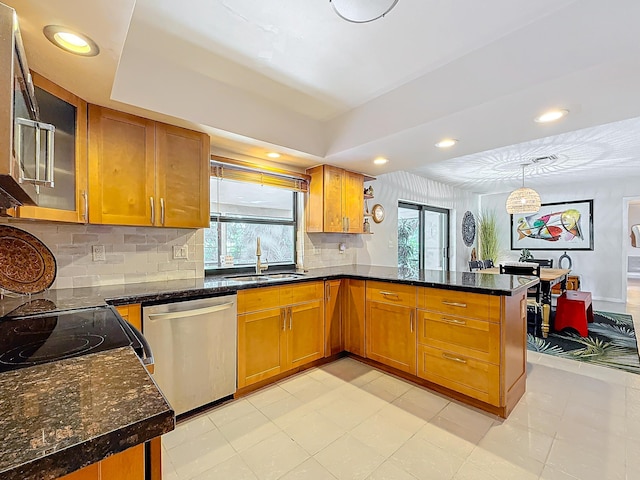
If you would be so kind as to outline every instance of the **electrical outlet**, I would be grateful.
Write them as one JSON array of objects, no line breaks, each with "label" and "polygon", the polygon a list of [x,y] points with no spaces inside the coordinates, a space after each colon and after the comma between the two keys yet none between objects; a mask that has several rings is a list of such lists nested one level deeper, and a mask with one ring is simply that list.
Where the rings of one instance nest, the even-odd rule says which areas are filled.
[{"label": "electrical outlet", "polygon": [[173,246],[173,259],[187,259],[188,257],[188,246],[186,243],[185,245],[179,246]]},{"label": "electrical outlet", "polygon": [[392,249],[393,247],[394,249],[394,244],[393,240],[389,240],[388,243],[388,248]]},{"label": "electrical outlet", "polygon": [[101,261],[106,261],[106,253],[105,246],[103,245],[93,245],[92,248],[92,258],[94,262]]}]

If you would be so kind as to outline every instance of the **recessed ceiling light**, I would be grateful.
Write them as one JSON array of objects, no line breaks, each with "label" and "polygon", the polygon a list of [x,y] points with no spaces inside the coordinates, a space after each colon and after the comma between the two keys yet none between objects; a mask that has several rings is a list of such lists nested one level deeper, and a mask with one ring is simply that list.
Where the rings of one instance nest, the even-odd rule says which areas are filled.
[{"label": "recessed ceiling light", "polygon": [[447,138],[442,140],[435,144],[436,147],[441,148],[448,148],[454,145],[459,141],[456,139]]},{"label": "recessed ceiling light", "polygon": [[373,160],[373,162],[374,164],[378,165],[382,165],[388,163],[389,159],[383,157],[379,157]]},{"label": "recessed ceiling light", "polygon": [[279,153],[275,152],[268,152],[266,156],[270,158],[271,158],[275,159],[280,158],[281,155]]},{"label": "recessed ceiling light", "polygon": [[99,52],[99,47],[92,39],[85,35],[75,32],[68,28],[57,25],[49,25],[44,27],[43,32],[46,37],[55,45],[68,52],[83,56],[96,56]]},{"label": "recessed ceiling light", "polygon": [[557,110],[551,110],[544,113],[535,118],[534,121],[538,123],[546,123],[555,121],[567,115],[569,111],[565,109],[559,109],[561,110],[555,109]]}]

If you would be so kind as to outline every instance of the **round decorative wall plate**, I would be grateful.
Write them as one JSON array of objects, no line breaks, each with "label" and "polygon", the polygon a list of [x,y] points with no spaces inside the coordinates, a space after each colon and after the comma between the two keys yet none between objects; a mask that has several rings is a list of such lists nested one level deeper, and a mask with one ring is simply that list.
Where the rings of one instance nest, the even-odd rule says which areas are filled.
[{"label": "round decorative wall plate", "polygon": [[380,223],[384,220],[385,216],[385,212],[383,207],[379,204],[377,204],[373,206],[372,211],[372,218],[375,223]]},{"label": "round decorative wall plate", "polygon": [[462,237],[465,245],[468,247],[472,246],[475,239],[476,231],[476,226],[475,219],[471,211],[466,211],[463,217],[462,224]]},{"label": "round decorative wall plate", "polygon": [[52,253],[39,239],[27,232],[10,226],[2,225],[0,229],[0,288],[20,294],[32,294],[42,292],[51,286],[56,276],[56,261]]}]

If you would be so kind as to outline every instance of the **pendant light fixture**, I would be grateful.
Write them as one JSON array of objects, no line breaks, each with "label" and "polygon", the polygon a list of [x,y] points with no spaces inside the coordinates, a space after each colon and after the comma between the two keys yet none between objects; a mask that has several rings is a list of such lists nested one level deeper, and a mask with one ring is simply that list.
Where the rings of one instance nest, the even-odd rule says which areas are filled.
[{"label": "pendant light fixture", "polygon": [[393,9],[399,0],[329,0],[336,14],[345,20],[354,23],[368,23],[383,17]]},{"label": "pendant light fixture", "polygon": [[506,211],[510,214],[514,214],[535,213],[539,211],[541,207],[541,200],[539,195],[534,189],[524,187],[524,169],[528,164],[525,163],[520,165],[522,166],[522,187],[515,190],[510,194],[506,202]]}]

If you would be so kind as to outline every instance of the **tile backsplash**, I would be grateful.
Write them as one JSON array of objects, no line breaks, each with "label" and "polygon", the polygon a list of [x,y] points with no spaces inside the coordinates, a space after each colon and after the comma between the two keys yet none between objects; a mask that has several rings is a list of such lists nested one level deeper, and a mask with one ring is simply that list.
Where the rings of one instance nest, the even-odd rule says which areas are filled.
[{"label": "tile backsplash", "polygon": [[[351,265],[357,263],[357,251],[363,247],[362,235],[355,235],[336,233],[313,233],[304,235],[304,269],[337,266]],[[339,246],[343,242],[345,248],[343,252],[340,251]]]},{"label": "tile backsplash", "polygon": [[[204,277],[204,263],[203,230],[163,228],[65,224],[47,223],[4,219],[3,222],[31,233],[43,242],[53,253],[57,262],[57,276],[52,288],[63,288],[96,286],[196,278]],[[173,246],[188,245],[188,259],[173,259]],[[102,261],[93,261],[92,245],[101,245],[105,247],[106,259]]]}]

